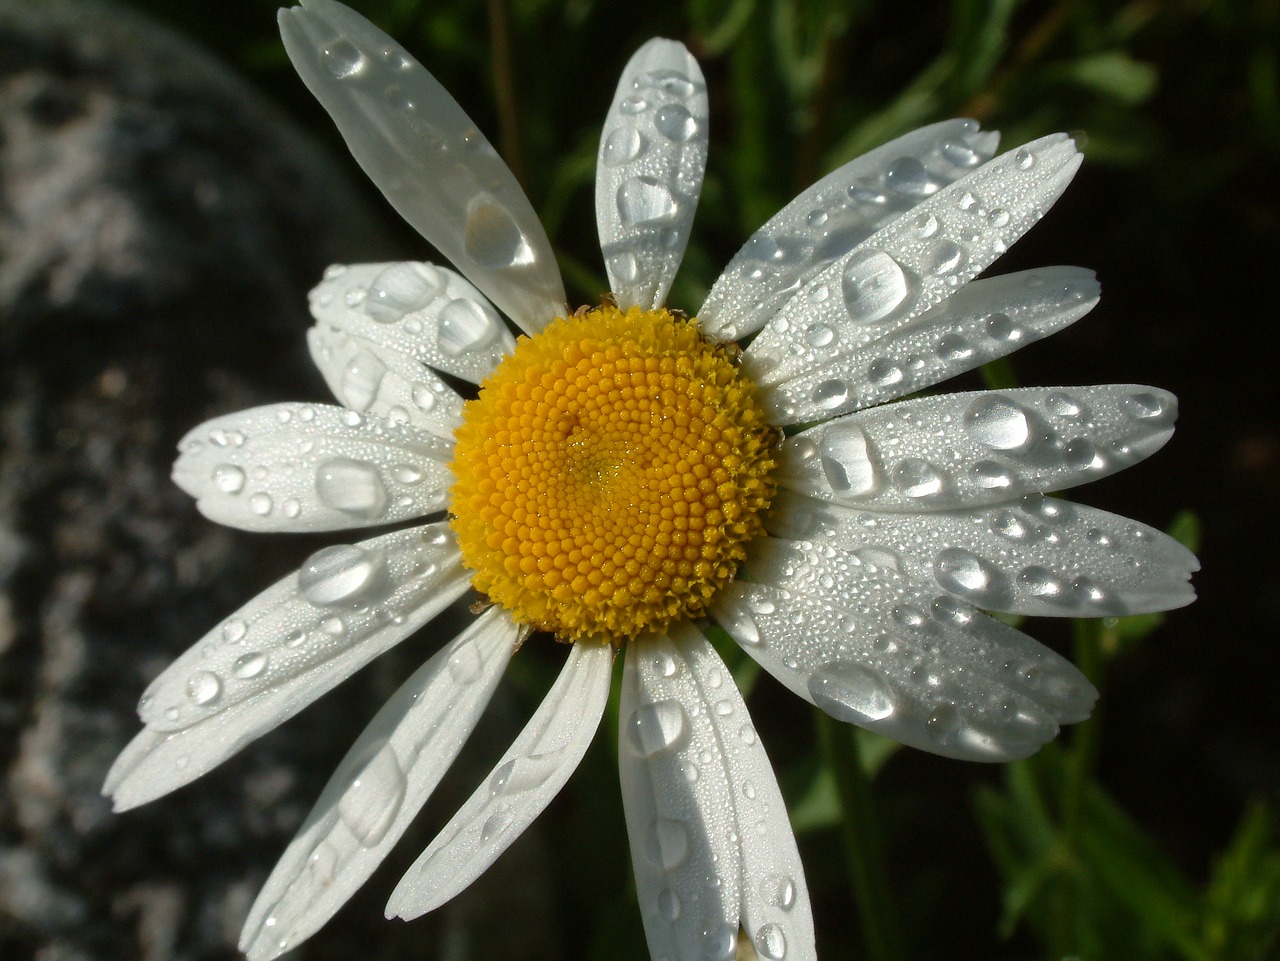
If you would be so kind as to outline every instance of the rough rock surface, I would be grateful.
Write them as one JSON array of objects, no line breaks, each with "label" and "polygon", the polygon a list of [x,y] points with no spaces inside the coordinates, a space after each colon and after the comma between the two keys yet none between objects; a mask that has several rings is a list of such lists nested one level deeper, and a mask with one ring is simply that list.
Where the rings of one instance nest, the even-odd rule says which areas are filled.
[{"label": "rough rock surface", "polygon": [[[10,960],[234,958],[238,929],[260,883],[359,727],[436,639],[420,637],[194,786],[136,811],[116,816],[98,792],[108,765],[138,727],[133,707],[146,682],[212,624],[294,566],[321,540],[253,537],[217,527],[199,517],[167,477],[175,443],[186,430],[207,416],[274,400],[324,396],[304,349],[305,294],[328,262],[394,256],[377,213],[368,211],[346,179],[355,169],[328,157],[229,71],[189,44],[121,10],[83,0],[0,0],[0,777],[0,957]],[[524,878],[498,898],[471,897],[417,925],[387,924],[382,899],[426,839],[413,837],[326,933],[298,953],[308,957],[436,957],[463,937],[483,957],[555,956],[555,935],[531,919],[546,915],[536,841],[503,861],[493,884],[517,872]],[[454,803],[480,774],[454,779]]]}]

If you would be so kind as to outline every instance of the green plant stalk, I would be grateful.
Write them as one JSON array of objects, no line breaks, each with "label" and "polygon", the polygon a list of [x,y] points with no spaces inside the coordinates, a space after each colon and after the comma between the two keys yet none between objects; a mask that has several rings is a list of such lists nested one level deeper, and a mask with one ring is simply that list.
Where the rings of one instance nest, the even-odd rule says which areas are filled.
[{"label": "green plant stalk", "polygon": [[834,777],[841,811],[841,836],[847,859],[854,899],[861,919],[870,958],[874,961],[908,961],[898,910],[890,889],[885,854],[870,783],[863,767],[852,729],[817,711],[817,731],[824,758]]}]

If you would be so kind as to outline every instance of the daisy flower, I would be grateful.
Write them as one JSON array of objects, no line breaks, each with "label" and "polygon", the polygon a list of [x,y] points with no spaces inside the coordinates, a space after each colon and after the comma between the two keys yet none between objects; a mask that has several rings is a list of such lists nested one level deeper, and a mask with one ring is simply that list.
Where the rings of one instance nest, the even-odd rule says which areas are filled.
[{"label": "daisy flower", "polygon": [[[1068,136],[1052,135],[996,157],[997,135],[963,119],[914,131],[829,174],[762,226],[727,266],[693,319],[663,305],[689,236],[708,149],[708,94],[698,65],[681,44],[655,38],[627,62],[605,122],[595,179],[598,228],[611,291],[598,306],[570,310],[547,237],[511,173],[455,100],[398,44],[334,0],[306,0],[279,15],[285,47],[304,81],[333,117],[356,159],[403,217],[458,269],[414,262],[331,267],[311,296],[310,352],[342,406],[286,402],[213,419],[183,438],[173,477],[209,519],[252,531],[323,531],[390,525],[389,533],[322,550],[205,635],[149,686],[139,708],[145,727],[114,764],[105,787],[120,810],[152,800],[198,777],[292,715],[474,589],[484,610],[394,693],[344,759],[251,909],[240,945],[252,959],[271,959],[314,933],[374,870],[459,754],[514,652],[533,635],[565,642],[565,667],[522,734],[393,890],[387,915],[413,919],[454,897],[490,865],[553,799],[585,753],[609,697],[615,653],[623,653],[619,776],[644,927],[654,959],[732,959],[743,932],[763,959],[815,958],[808,892],[781,794],[741,696],[705,633],[716,623],[783,685],[835,717],[949,757],[993,761],[1022,757],[1089,712],[1096,692],[1069,662],[982,611],[1091,617],[1167,609],[1190,602],[1194,557],[1155,529],[1045,495],[1118,471],[1157,450],[1171,436],[1176,400],[1154,387],[1101,386],[906,396],[1066,327],[1094,307],[1099,291],[1091,272],[1062,266],[974,280],[1050,208],[1082,160]],[[480,385],[466,401],[444,377]]]}]

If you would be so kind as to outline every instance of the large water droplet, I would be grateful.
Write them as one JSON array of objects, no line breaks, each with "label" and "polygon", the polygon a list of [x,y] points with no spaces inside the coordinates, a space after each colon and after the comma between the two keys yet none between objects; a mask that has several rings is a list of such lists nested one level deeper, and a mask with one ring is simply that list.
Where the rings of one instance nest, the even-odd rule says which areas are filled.
[{"label": "large water droplet", "polygon": [[266,492],[258,492],[249,497],[249,507],[252,512],[260,516],[266,516],[270,514],[274,506],[272,498]]},{"label": "large water droplet", "polygon": [[891,163],[885,174],[885,183],[888,188],[904,196],[915,198],[927,196],[938,190],[938,185],[931,177],[921,161],[914,157],[904,157]]},{"label": "large water droplet", "polygon": [[828,483],[834,491],[859,496],[871,494],[878,488],[880,481],[878,460],[871,441],[864,430],[855,424],[846,421],[831,424],[822,431],[819,449],[820,462]]},{"label": "large water droplet", "polygon": [[386,366],[372,354],[366,351],[361,351],[351,358],[341,374],[340,389],[343,401],[351,408],[358,411],[368,410],[376,398],[382,379],[386,372]]},{"label": "large water droplet", "polygon": [[479,265],[490,268],[501,268],[530,265],[535,258],[533,249],[509,211],[490,195],[482,194],[468,202],[463,246],[469,258]]},{"label": "large water droplet", "polygon": [[812,396],[814,403],[825,410],[833,410],[846,402],[849,397],[849,386],[841,379],[830,379],[822,382],[815,386]]},{"label": "large water droplet", "polygon": [[905,496],[915,499],[926,499],[941,493],[945,486],[945,476],[939,469],[929,462],[920,458],[907,458],[900,462],[893,471],[893,483]]},{"label": "large water droplet", "polygon": [[1015,450],[1026,447],[1035,437],[1029,412],[1009,398],[996,394],[983,394],[972,404],[964,416],[965,426],[979,443],[996,450]]},{"label": "large water droplet", "polygon": [[737,941],[737,928],[719,921],[708,924],[703,930],[701,937],[702,950],[709,961],[728,961],[735,956]]},{"label": "large water droplet", "polygon": [[682,911],[682,904],[677,894],[671,888],[664,888],[657,897],[657,907],[664,920],[670,923],[678,920]]},{"label": "large water droplet", "polygon": [[499,322],[471,299],[460,298],[451,301],[441,312],[438,323],[439,347],[449,357],[459,357],[470,351],[482,349],[493,343],[499,336]]},{"label": "large water droplet", "polygon": [[233,665],[232,670],[235,677],[244,680],[250,679],[259,675],[266,669],[269,660],[266,654],[259,652],[249,652],[237,658]]},{"label": "large water droplet", "polygon": [[650,227],[669,223],[675,220],[678,212],[676,201],[667,187],[653,178],[634,178],[623,183],[617,192],[617,205],[623,224],[628,227]]},{"label": "large water droplet", "polygon": [[336,80],[347,79],[362,72],[366,65],[365,57],[357,47],[348,40],[340,39],[325,47],[322,52],[322,58],[326,68]]},{"label": "large water droplet", "polygon": [[934,560],[934,576],[944,589],[961,596],[973,603],[997,606],[1008,600],[1009,592],[1007,580],[997,569],[976,554],[960,548],[948,548],[938,553]]},{"label": "large water droplet", "polygon": [[690,851],[690,839],[688,830],[680,821],[664,818],[657,818],[650,827],[646,842],[646,854],[651,861],[664,870],[669,871],[679,866],[688,858]]},{"label": "large water droplet", "polygon": [[364,312],[377,322],[392,323],[401,320],[405,315],[430,303],[444,289],[444,280],[439,271],[429,265],[407,262],[390,265],[379,273],[371,283],[363,304]]},{"label": "large water droplet", "polygon": [[222,464],[215,468],[212,475],[213,484],[222,492],[228,494],[237,494],[242,490],[247,476],[240,467],[230,464]]},{"label": "large water droplet", "polygon": [[448,656],[447,668],[454,679],[461,684],[471,684],[482,676],[484,663],[478,647],[472,643],[467,643],[461,645]]},{"label": "large water droplet", "polygon": [[754,939],[754,944],[760,957],[769,961],[782,961],[786,953],[786,940],[782,929],[777,923],[769,923],[762,926],[757,932]]},{"label": "large water droplet", "polygon": [[794,881],[791,877],[780,874],[775,874],[768,876],[761,880],[759,887],[761,897],[768,904],[779,907],[787,911],[791,910],[797,899],[797,889]]},{"label": "large water droplet", "polygon": [[675,142],[686,143],[698,133],[698,123],[686,107],[679,103],[668,103],[655,111],[654,120],[655,127],[662,135]]},{"label": "large water droplet", "polygon": [[895,707],[892,692],[884,678],[858,663],[837,661],[821,665],[808,681],[808,691],[816,705],[838,720],[859,723],[884,719],[893,713]]},{"label": "large water droplet", "polygon": [[187,694],[191,701],[198,706],[206,707],[216,702],[222,694],[222,682],[218,675],[208,671],[197,671],[189,677],[187,685]]},{"label": "large water droplet", "polygon": [[657,89],[669,95],[682,99],[687,99],[695,93],[699,86],[684,73],[674,69],[664,68],[647,72],[636,79],[634,84],[637,89],[648,87]]},{"label": "large water droplet", "polygon": [[1050,570],[1041,566],[1030,566],[1019,572],[1017,579],[1020,585],[1034,595],[1043,599],[1050,600],[1060,597],[1064,590],[1064,584]]},{"label": "large water droplet", "polygon": [[942,276],[952,273],[961,267],[965,259],[964,253],[958,245],[948,239],[942,238],[934,243],[925,256],[926,263],[930,272],[937,276]]},{"label": "large water droplet", "polygon": [[1164,398],[1152,392],[1143,391],[1128,395],[1122,400],[1121,407],[1126,414],[1135,419],[1146,421],[1153,421],[1165,418],[1168,413],[1169,405]]},{"label": "large water droplet", "polygon": [[513,795],[535,789],[547,781],[556,771],[563,752],[559,750],[510,759],[496,769],[490,780],[490,790],[493,795]]},{"label": "large water droplet", "polygon": [[384,514],[388,501],[387,492],[377,469],[372,464],[343,457],[335,457],[324,462],[317,468],[316,489],[319,499],[328,507],[361,519],[374,520]]},{"label": "large water droplet", "polygon": [[674,700],[666,700],[640,707],[632,715],[628,724],[628,733],[631,747],[643,757],[650,757],[660,751],[673,747],[683,735],[685,730],[685,713],[680,703]]},{"label": "large water droplet", "polygon": [[339,815],[355,837],[366,847],[374,846],[385,836],[400,810],[406,788],[406,778],[394,749],[388,743],[370,747],[367,762],[362,765],[337,804]]},{"label": "large water droplet", "polygon": [[304,563],[298,573],[298,589],[310,603],[321,606],[341,605],[369,599],[373,594],[382,595],[391,587],[386,572],[385,555],[354,545],[334,545],[317,550]]},{"label": "large water droplet", "polygon": [[605,166],[616,167],[632,161],[639,157],[646,147],[645,137],[635,128],[627,123],[613,129],[606,137],[602,150],[602,159]]},{"label": "large water droplet", "polygon": [[841,283],[842,294],[850,317],[855,323],[872,323],[882,320],[900,306],[907,297],[909,286],[906,276],[897,261],[882,251],[868,251],[853,258],[845,269]]}]

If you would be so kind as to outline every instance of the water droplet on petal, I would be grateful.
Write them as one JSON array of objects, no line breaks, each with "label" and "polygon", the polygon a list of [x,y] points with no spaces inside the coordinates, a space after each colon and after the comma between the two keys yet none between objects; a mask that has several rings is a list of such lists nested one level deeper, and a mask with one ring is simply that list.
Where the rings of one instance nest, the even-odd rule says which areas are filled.
[{"label": "water droplet on petal", "polygon": [[194,704],[204,707],[215,703],[222,694],[222,682],[218,675],[208,671],[197,671],[189,677],[187,685],[187,695]]},{"label": "water droplet on petal", "polygon": [[1035,438],[1029,413],[1013,400],[998,394],[983,394],[969,408],[964,416],[965,426],[979,443],[996,450],[1015,450],[1025,447]]},{"label": "water droplet on petal", "polygon": [[885,183],[888,188],[902,195],[915,198],[927,196],[935,192],[938,188],[921,161],[914,157],[904,157],[891,163],[885,173]]},{"label": "water droplet on petal", "polygon": [[298,573],[298,589],[310,603],[321,606],[331,606],[352,603],[358,600],[369,600],[372,594],[384,595],[390,586],[386,573],[386,560],[384,555],[356,545],[334,545],[317,550],[303,564]]},{"label": "water droplet on petal", "polygon": [[640,707],[633,713],[628,725],[628,733],[631,747],[643,757],[650,757],[660,751],[671,748],[678,742],[685,732],[685,712],[680,703],[674,700],[666,700]]},{"label": "water droplet on petal", "polygon": [[870,494],[879,487],[880,479],[877,458],[871,442],[865,431],[852,422],[834,422],[823,430],[819,449],[821,466],[829,484],[834,491],[859,496]]},{"label": "water droplet on petal", "polygon": [[663,919],[669,923],[678,920],[682,911],[682,904],[677,894],[670,888],[664,888],[657,897],[657,907]]},{"label": "water droplet on petal", "polygon": [[212,475],[213,484],[222,492],[228,494],[237,494],[242,490],[246,477],[244,472],[240,467],[229,464],[222,464],[215,468]]},{"label": "water droplet on petal", "polygon": [[841,379],[830,379],[822,382],[815,386],[812,396],[814,403],[825,410],[832,410],[842,405],[849,399],[849,386]]},{"label": "water droplet on petal", "polygon": [[379,472],[372,464],[343,457],[337,457],[326,461],[318,467],[316,477],[317,496],[328,507],[361,519],[373,520],[384,514],[388,501],[387,493]]},{"label": "water droplet on petal", "polygon": [[367,410],[376,399],[379,387],[386,372],[386,366],[372,354],[366,351],[361,351],[351,358],[341,374],[340,391],[344,402],[353,410],[362,411]]},{"label": "water droplet on petal", "polygon": [[376,845],[386,834],[400,810],[407,785],[405,775],[394,749],[388,744],[372,745],[366,754],[367,760],[361,765],[338,803],[339,816],[357,839],[368,848]]},{"label": "water droplet on petal", "polygon": [[232,670],[236,677],[242,679],[249,679],[261,674],[268,664],[268,657],[260,652],[252,652],[241,656],[234,662]]},{"label": "water droplet on petal", "polygon": [[464,238],[465,251],[472,261],[487,268],[502,268],[524,266],[533,263],[535,256],[532,247],[509,211],[490,195],[482,194],[472,199],[468,204]]},{"label": "water droplet on petal", "polygon": [[510,759],[496,769],[490,779],[491,795],[513,795],[533,790],[547,781],[557,769],[563,752],[559,750]]},{"label": "water droplet on petal", "polygon": [[474,683],[482,674],[484,665],[480,652],[474,644],[462,644],[448,658],[447,666],[450,673],[458,683],[464,684]]},{"label": "water droplet on petal", "polygon": [[444,281],[440,272],[430,265],[407,262],[388,265],[372,281],[363,303],[364,312],[374,320],[383,323],[399,322],[405,315],[430,303],[444,289]]},{"label": "water droplet on petal", "polygon": [[260,516],[264,516],[269,515],[273,507],[273,502],[271,497],[264,492],[258,492],[251,496],[249,500],[249,506],[252,512]]},{"label": "water droplet on petal", "polygon": [[698,123],[686,107],[679,103],[668,103],[658,109],[654,116],[654,125],[661,134],[673,142],[685,143],[694,138],[698,131]]},{"label": "water droplet on petal", "polygon": [[821,665],[808,681],[808,692],[817,706],[839,720],[856,723],[881,720],[894,712],[894,702],[892,692],[884,678],[862,665],[851,662],[836,661]]},{"label": "water droplet on petal", "polygon": [[355,45],[346,40],[337,40],[322,50],[322,58],[326,68],[335,79],[344,80],[356,75],[363,71],[366,65],[365,57]]},{"label": "water droplet on petal", "polygon": [[852,258],[842,276],[841,289],[849,316],[856,323],[875,323],[885,318],[903,303],[907,296],[909,288],[907,278],[898,262],[882,251],[868,251]]},{"label": "water droplet on petal", "polygon": [[965,254],[958,245],[947,239],[943,238],[936,241],[924,256],[929,270],[936,276],[943,276],[959,269],[965,261]]},{"label": "water droplet on petal", "polygon": [[677,867],[687,859],[690,851],[690,838],[686,826],[678,821],[665,818],[657,818],[650,827],[645,853],[652,862],[668,872]]},{"label": "water droplet on petal", "polygon": [[1165,399],[1152,392],[1138,392],[1127,396],[1123,399],[1121,405],[1124,412],[1130,417],[1140,420],[1157,420],[1167,413],[1167,405]]},{"label": "water droplet on petal", "polygon": [[678,209],[675,199],[668,188],[653,178],[634,178],[623,183],[617,192],[617,204],[622,223],[628,227],[648,227],[672,222],[677,217]]},{"label": "water droplet on petal", "polygon": [[760,883],[759,888],[761,897],[766,903],[790,911],[796,902],[797,892],[794,880],[789,876],[778,874],[766,876]]},{"label": "water droplet on petal", "polygon": [[499,326],[497,320],[471,299],[459,298],[446,305],[440,315],[438,323],[439,347],[449,357],[459,357],[470,351],[482,349],[492,344],[499,336]]},{"label": "water droplet on petal", "polygon": [[721,922],[713,922],[703,928],[701,940],[703,953],[711,961],[728,961],[735,956],[737,941],[737,928]]},{"label": "water droplet on petal", "polygon": [[915,499],[926,499],[941,493],[945,486],[945,476],[937,467],[925,460],[918,458],[907,458],[895,466],[893,473],[893,483],[905,496]]},{"label": "water droplet on petal", "polygon": [[760,957],[772,961],[782,961],[786,953],[786,940],[782,929],[777,923],[770,923],[761,927],[757,932],[754,939],[755,946]]},{"label": "water droplet on petal", "polygon": [[605,166],[616,167],[632,161],[639,157],[646,147],[645,138],[635,127],[625,124],[613,129],[606,137],[602,151],[602,159]]},{"label": "water droplet on petal", "polygon": [[1051,571],[1044,567],[1038,566],[1031,566],[1020,571],[1017,577],[1018,582],[1032,594],[1045,599],[1051,599],[1059,597],[1064,592],[1064,585]]}]

